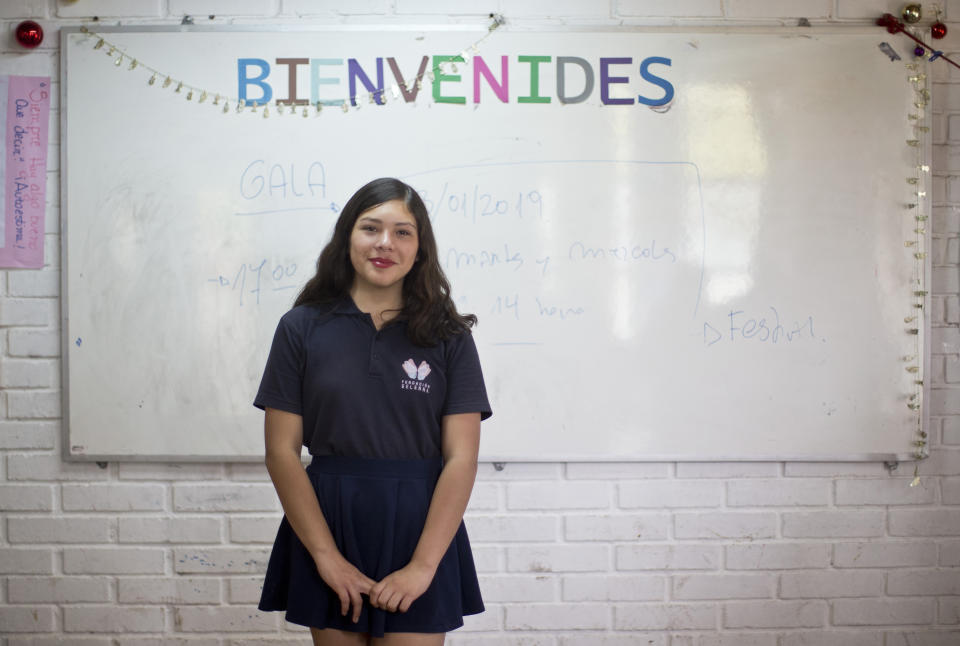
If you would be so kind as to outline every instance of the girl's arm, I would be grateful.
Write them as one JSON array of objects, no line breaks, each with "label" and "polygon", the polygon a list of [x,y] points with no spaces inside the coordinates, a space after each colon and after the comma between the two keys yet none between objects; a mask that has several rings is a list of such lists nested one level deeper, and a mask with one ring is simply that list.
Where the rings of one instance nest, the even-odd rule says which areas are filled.
[{"label": "girl's arm", "polygon": [[415,600],[425,592],[433,579],[440,561],[448,549],[461,523],[476,478],[480,433],[480,412],[444,416],[442,423],[442,449],[444,465],[431,500],[424,528],[409,564],[386,577],[370,589],[369,594],[372,605],[391,611],[405,612]]},{"label": "girl's arm", "polygon": [[352,605],[352,620],[358,622],[362,605],[361,594],[368,594],[374,583],[340,555],[322,512],[311,483],[300,461],[303,429],[302,416],[277,409],[267,408],[265,418],[266,465],[288,520],[296,534],[313,558],[320,576],[340,598],[342,615],[346,616]]}]

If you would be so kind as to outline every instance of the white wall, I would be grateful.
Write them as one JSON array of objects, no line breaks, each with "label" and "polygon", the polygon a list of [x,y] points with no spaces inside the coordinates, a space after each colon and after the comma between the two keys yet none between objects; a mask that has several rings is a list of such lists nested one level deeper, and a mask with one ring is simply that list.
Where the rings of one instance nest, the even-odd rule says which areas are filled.
[{"label": "white wall", "polygon": [[[453,645],[595,646],[955,646],[960,643],[960,100],[960,73],[941,61],[934,66],[933,325],[931,456],[921,467],[921,485],[911,489],[909,465],[890,475],[880,464],[725,463],[637,464],[510,464],[501,473],[483,464],[467,517],[489,609],[447,640]],[[304,642],[306,632],[255,610],[260,578],[279,516],[275,495],[261,465],[65,464],[60,459],[58,114],[51,119],[46,252],[49,265],[42,271],[0,271],[0,625],[4,646],[178,644],[189,646]],[[6,0],[0,3],[0,74],[58,74],[58,26],[88,23],[95,15],[106,24],[176,23],[187,13],[198,22],[310,24],[482,21],[491,10],[521,24],[794,25],[801,16],[820,24],[868,25],[884,11],[898,13],[902,3],[874,0],[447,0]],[[13,28],[25,18],[39,19],[47,33],[44,45],[26,54],[12,39]],[[942,45],[945,52],[960,52],[960,0],[948,0],[943,8],[950,33]]]}]

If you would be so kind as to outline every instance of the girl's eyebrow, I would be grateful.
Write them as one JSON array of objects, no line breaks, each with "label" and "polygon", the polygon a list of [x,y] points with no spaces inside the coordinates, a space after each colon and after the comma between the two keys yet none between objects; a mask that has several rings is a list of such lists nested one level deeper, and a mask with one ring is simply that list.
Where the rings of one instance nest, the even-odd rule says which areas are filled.
[{"label": "girl's eyebrow", "polygon": [[[358,222],[363,221],[367,221],[378,224],[383,224],[381,219],[370,216],[361,216],[358,218]],[[408,226],[412,227],[416,230],[416,226],[415,222],[410,222],[403,221],[395,223],[395,226]]]}]

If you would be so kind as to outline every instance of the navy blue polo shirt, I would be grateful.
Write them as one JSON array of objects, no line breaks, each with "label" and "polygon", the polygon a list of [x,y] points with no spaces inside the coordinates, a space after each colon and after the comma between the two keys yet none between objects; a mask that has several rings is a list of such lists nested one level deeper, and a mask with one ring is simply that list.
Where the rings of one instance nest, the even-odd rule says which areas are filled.
[{"label": "navy blue polo shirt", "polygon": [[377,331],[369,314],[360,311],[349,296],[332,306],[301,305],[290,310],[280,319],[254,405],[262,409],[271,407],[303,416],[303,443],[313,455],[400,459],[421,459],[441,456],[441,422],[444,415],[479,411],[483,420],[491,415],[476,347],[470,332],[458,334],[429,348],[419,347],[408,341],[405,321],[391,321]]}]

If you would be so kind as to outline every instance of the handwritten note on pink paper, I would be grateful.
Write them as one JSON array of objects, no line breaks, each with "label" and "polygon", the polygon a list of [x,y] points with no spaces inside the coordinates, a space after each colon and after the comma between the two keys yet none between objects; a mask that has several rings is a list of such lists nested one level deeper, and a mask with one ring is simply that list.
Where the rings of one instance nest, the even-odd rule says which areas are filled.
[{"label": "handwritten note on pink paper", "polygon": [[0,79],[0,109],[5,106],[5,119],[0,119],[4,128],[0,144],[4,155],[0,172],[2,179],[1,201],[5,207],[0,229],[0,267],[39,268],[44,264],[45,199],[49,111],[50,107],[50,77],[7,76]]}]

